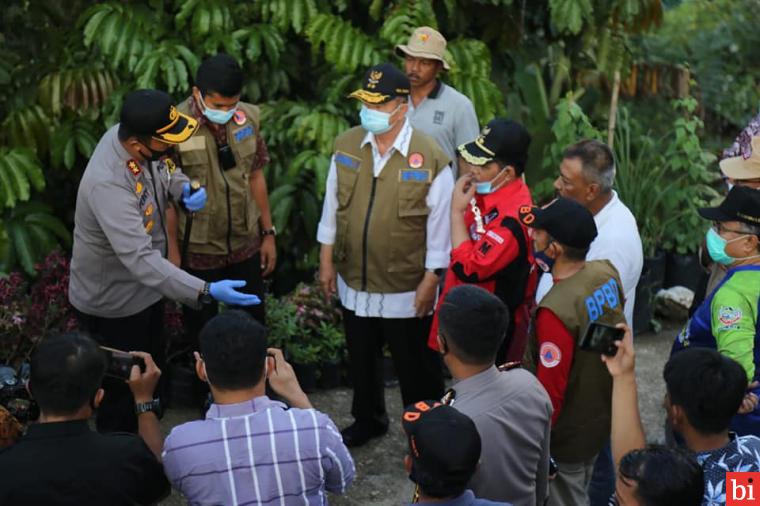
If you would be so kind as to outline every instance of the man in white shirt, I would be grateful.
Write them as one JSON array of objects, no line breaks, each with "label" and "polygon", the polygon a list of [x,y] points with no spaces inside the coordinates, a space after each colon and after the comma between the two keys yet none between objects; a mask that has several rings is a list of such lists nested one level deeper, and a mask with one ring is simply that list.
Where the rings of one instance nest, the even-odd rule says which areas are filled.
[{"label": "man in white shirt", "polygon": [[363,87],[350,95],[362,102],[360,124],[337,137],[326,184],[325,200],[317,237],[321,245],[319,278],[326,295],[338,293],[342,306],[354,393],[352,412],[356,422],[341,432],[346,446],[358,446],[387,432],[388,420],[385,408],[382,366],[382,347],[388,344],[400,382],[403,404],[408,405],[421,400],[440,398],[444,392],[440,356],[426,345],[441,272],[449,263],[450,235],[449,211],[454,182],[448,158],[433,139],[413,129],[405,116],[410,87],[408,77],[388,63],[371,67],[365,76]]},{"label": "man in white shirt", "polygon": [[[633,324],[633,313],[636,289],[643,265],[643,250],[635,218],[612,188],[615,175],[614,157],[610,149],[604,143],[594,140],[583,140],[565,149],[557,178],[554,183],[554,187],[559,195],[570,198],[584,205],[594,216],[599,236],[591,244],[587,260],[608,259],[618,271],[622,282],[626,299],[624,312],[629,326]],[[550,274],[543,274],[540,280],[536,296],[538,303],[554,284]]]},{"label": "man in white shirt", "polygon": [[[643,265],[643,250],[635,218],[612,188],[615,175],[614,155],[607,145],[597,140],[583,140],[565,149],[557,178],[554,183],[554,187],[559,195],[573,199],[580,203],[593,214],[598,233],[587,254],[587,261],[608,259],[618,271],[625,296],[624,314],[628,324],[632,328],[636,289]],[[615,482],[614,469],[608,444],[597,457],[589,490],[592,506],[605,503],[614,491]],[[549,272],[541,276],[536,294],[536,301],[540,301],[553,285],[553,280]]]}]

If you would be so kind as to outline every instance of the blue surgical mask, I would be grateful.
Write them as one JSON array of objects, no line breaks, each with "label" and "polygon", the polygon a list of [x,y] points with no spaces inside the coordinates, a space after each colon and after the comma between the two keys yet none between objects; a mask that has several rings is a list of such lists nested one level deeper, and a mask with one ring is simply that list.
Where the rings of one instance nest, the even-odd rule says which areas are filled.
[{"label": "blue surgical mask", "polygon": [[210,108],[206,105],[201,97],[201,103],[204,109],[203,113],[206,118],[212,122],[217,124],[224,125],[230,121],[237,110],[237,106],[232,109],[228,111],[224,111]]},{"label": "blue surgical mask", "polygon": [[367,108],[364,104],[360,111],[360,119],[362,127],[366,130],[374,134],[381,134],[390,130],[392,126],[390,123],[390,117],[398,110],[398,106],[392,113],[387,113]]},{"label": "blue surgical mask", "polygon": [[714,262],[724,265],[730,265],[740,259],[738,259],[727,254],[725,250],[726,245],[737,240],[744,238],[745,236],[741,236],[731,240],[727,240],[722,237],[711,227],[706,234],[706,244],[709,255]]},{"label": "blue surgical mask", "polygon": [[500,188],[503,184],[503,182],[499,184],[495,189],[493,186],[493,181],[497,179],[504,171],[506,168],[505,166],[492,180],[484,182],[475,183],[476,194],[489,194]]},{"label": "blue surgical mask", "polygon": [[534,258],[538,266],[542,271],[547,273],[551,271],[555,263],[555,259],[551,258],[546,254],[546,250],[551,246],[552,242],[550,241],[544,249],[538,252],[535,248],[535,242],[533,246],[534,252]]}]

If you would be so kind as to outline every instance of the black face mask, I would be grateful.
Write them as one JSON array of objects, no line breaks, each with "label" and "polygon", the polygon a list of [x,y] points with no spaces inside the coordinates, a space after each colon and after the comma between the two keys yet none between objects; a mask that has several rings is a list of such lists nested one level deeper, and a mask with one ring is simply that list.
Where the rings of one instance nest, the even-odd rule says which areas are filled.
[{"label": "black face mask", "polygon": [[155,151],[150,148],[145,144],[141,144],[143,148],[150,152],[150,156],[143,155],[147,162],[153,162],[158,161],[162,158],[168,156],[172,156],[174,152],[174,148],[170,147],[165,150],[161,151]]}]

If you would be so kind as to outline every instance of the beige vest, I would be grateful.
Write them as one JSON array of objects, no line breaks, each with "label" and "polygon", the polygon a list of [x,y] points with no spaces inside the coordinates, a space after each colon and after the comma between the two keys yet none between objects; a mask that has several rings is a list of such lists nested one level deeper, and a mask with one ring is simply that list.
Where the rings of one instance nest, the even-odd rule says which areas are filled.
[{"label": "beige vest", "polygon": [[[538,306],[550,309],[563,323],[575,340],[576,345],[561,413],[551,433],[551,455],[561,462],[579,462],[590,459],[598,453],[610,436],[611,416],[612,379],[599,354],[580,350],[577,346],[590,321],[611,324],[626,323],[623,309],[625,301],[624,294],[617,270],[608,260],[588,261],[581,271],[553,286]],[[532,360],[537,360],[536,338],[530,340],[529,354]]]},{"label": "beige vest", "polygon": [[[191,179],[196,179],[206,188],[208,199],[205,208],[195,214],[192,227],[188,252],[196,254],[228,255],[249,245],[258,236],[260,212],[251,193],[250,173],[257,149],[257,137],[259,133],[259,107],[241,102],[237,108],[244,116],[241,121],[235,118],[226,123],[227,140],[237,163],[235,167],[225,171],[221,169],[218,157],[218,148],[214,135],[206,125],[201,125],[195,135],[178,147],[183,172]],[[186,220],[184,213],[180,213],[179,226],[179,240],[183,240]],[[183,113],[190,114],[187,100],[177,107]]]},{"label": "beige vest", "polygon": [[337,232],[334,250],[334,258],[338,272],[352,289],[377,293],[396,293],[414,291],[425,273],[427,222],[429,211],[426,202],[427,194],[434,179],[450,162],[432,138],[413,130],[407,157],[397,151],[393,153],[378,177],[374,179],[372,148],[368,142],[362,149],[360,145],[367,132],[362,127],[354,127],[337,138],[334,152],[338,184]]}]

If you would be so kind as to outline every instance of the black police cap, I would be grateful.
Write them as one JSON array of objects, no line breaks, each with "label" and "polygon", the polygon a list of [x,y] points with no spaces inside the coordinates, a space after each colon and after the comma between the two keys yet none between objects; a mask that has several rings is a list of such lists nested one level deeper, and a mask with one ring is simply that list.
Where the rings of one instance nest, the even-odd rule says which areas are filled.
[{"label": "black police cap", "polygon": [[531,136],[522,124],[508,119],[492,119],[483,129],[478,138],[473,141],[459,146],[458,151],[464,160],[473,165],[481,166],[497,159],[510,165],[523,167],[527,161],[528,151],[531,141]]},{"label": "black police cap", "polygon": [[127,95],[122,106],[120,118],[120,123],[137,135],[148,136],[170,144],[178,144],[184,142],[194,134],[198,127],[198,122],[193,118],[178,111],[171,96],[165,92],[153,89],[142,89],[131,92]]},{"label": "black police cap", "polygon": [[701,216],[706,219],[719,222],[732,221],[737,221],[746,223],[751,225],[760,226],[760,190],[755,189],[743,186],[734,186],[723,201],[718,207],[706,208],[700,208],[698,211]]},{"label": "black police cap", "polygon": [[407,97],[410,93],[410,83],[408,77],[391,63],[383,63],[374,66],[369,69],[364,76],[362,88],[351,93],[348,97],[357,99],[370,104],[383,104],[397,97]]}]

